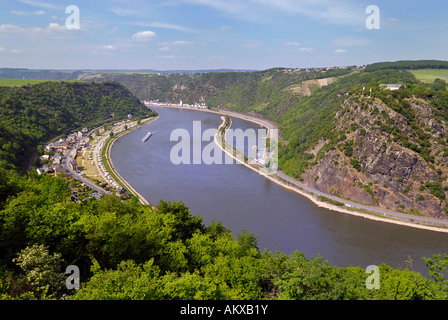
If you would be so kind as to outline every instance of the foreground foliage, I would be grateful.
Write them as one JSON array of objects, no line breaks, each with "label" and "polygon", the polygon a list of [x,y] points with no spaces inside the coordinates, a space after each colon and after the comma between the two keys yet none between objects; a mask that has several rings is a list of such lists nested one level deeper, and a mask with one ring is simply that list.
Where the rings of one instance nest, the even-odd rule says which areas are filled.
[{"label": "foreground foliage", "polygon": [[[64,179],[47,176],[17,176],[1,169],[0,180],[11,188],[1,189],[0,220],[0,295],[4,299],[240,299],[443,299],[447,296],[446,281],[443,276],[447,262],[439,256],[426,260],[433,280],[406,269],[394,269],[386,265],[380,265],[380,290],[367,290],[366,285],[367,273],[360,267],[334,267],[322,257],[308,257],[298,251],[288,255],[278,252],[261,251],[257,247],[257,237],[243,229],[236,238],[219,221],[205,227],[201,218],[193,215],[184,204],[161,201],[155,208],[142,205],[134,198],[125,203],[115,196],[107,196],[99,200],[93,199],[78,203],[72,202],[68,184]],[[80,269],[82,288],[78,291],[67,291],[63,280],[69,277],[63,272],[68,265],[77,265]]]}]

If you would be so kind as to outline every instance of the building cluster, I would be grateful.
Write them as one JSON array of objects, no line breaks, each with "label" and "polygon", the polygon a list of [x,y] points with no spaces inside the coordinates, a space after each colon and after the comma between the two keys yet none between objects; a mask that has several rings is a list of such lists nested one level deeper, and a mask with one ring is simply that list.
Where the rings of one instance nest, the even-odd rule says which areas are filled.
[{"label": "building cluster", "polygon": [[379,86],[383,89],[392,90],[396,90],[405,89],[407,88],[405,84],[382,84]]},{"label": "building cluster", "polygon": [[146,100],[142,101],[144,105],[148,106],[171,106],[188,108],[197,109],[208,109],[208,106],[204,103],[185,104],[182,100],[177,104],[166,102],[161,102],[158,100]]},{"label": "building cluster", "polygon": [[[80,152],[81,148],[87,147],[89,142],[89,131],[86,127],[81,130],[70,134],[64,139],[60,139],[53,143],[48,144],[45,148],[45,154],[40,157],[40,163],[42,163],[41,167],[37,169],[38,174],[47,173],[62,173],[66,172],[63,166],[64,162],[66,158],[66,152],[73,148],[77,148],[77,153]],[[77,163],[75,159],[69,159],[67,165],[70,169],[74,171],[78,171]]]}]

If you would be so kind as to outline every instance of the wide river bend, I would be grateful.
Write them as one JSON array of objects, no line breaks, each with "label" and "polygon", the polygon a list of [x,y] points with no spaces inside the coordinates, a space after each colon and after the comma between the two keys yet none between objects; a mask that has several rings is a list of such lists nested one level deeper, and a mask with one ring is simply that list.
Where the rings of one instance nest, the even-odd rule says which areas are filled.
[{"label": "wide river bend", "polygon": [[[220,115],[212,113],[184,109],[164,108],[154,108],[161,115],[158,120],[128,134],[116,141],[111,152],[113,163],[120,174],[141,194],[151,203],[155,205],[162,199],[169,201],[183,201],[190,209],[193,215],[200,215],[207,226],[213,221],[220,221],[236,235],[243,229],[247,229],[259,237],[259,249],[278,250],[287,254],[297,250],[314,257],[320,254],[333,265],[344,266],[360,266],[364,268],[370,265],[379,265],[383,262],[394,267],[405,267],[405,261],[412,259],[414,269],[427,275],[427,270],[421,258],[437,253],[448,253],[448,234],[375,221],[329,210],[318,207],[306,198],[279,186],[240,164],[173,164],[170,157],[171,151],[179,142],[170,140],[172,132],[177,129],[187,130],[191,138],[198,132],[193,126],[194,121],[200,121],[202,131],[209,129],[217,129],[222,122]],[[240,128],[244,130],[251,128],[258,132],[259,125],[233,117],[232,129]],[[141,142],[149,129],[154,133],[148,141]],[[204,141],[200,147],[203,148],[213,142]],[[191,156],[200,150],[195,150],[192,145]]]}]

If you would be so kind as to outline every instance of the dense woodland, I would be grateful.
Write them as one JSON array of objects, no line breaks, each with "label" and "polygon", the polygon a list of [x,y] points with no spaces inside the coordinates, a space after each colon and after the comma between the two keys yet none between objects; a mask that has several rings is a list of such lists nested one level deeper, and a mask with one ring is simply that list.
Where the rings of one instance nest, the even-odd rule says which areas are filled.
[{"label": "dense woodland", "polygon": [[404,60],[402,61],[388,62],[384,62],[374,63],[366,66],[365,71],[369,72],[388,69],[401,70],[408,70],[431,69],[448,69],[448,61],[432,60],[415,60],[417,61],[409,60]]},{"label": "dense woodland", "polygon": [[[115,196],[106,196],[99,200],[90,199],[78,204],[72,201],[69,182],[50,176],[15,176],[0,169],[1,195],[0,210],[0,297],[4,299],[155,299],[159,300],[170,299],[324,299],[446,299],[448,294],[443,273],[447,263],[446,257],[435,256],[427,259],[430,279],[408,269],[394,269],[384,264],[380,266],[380,290],[370,290],[366,288],[367,273],[360,267],[336,267],[322,257],[307,257],[298,250],[288,256],[280,252],[270,252],[259,250],[256,236],[243,229],[236,238],[219,221],[207,226],[182,203],[161,202],[154,208],[142,205],[134,198],[125,203]],[[69,265],[78,265],[81,276],[81,290],[68,291],[65,286],[65,268]]]},{"label": "dense woodland", "polygon": [[[258,248],[257,236],[242,228],[236,237],[220,221],[207,225],[181,202],[175,203],[161,201],[156,207],[144,206],[135,198],[123,200],[113,195],[105,196],[98,200],[86,197],[82,202],[74,202],[74,190],[80,189],[76,181],[71,181],[68,177],[18,173],[10,168],[20,165],[32,147],[68,128],[103,120],[113,113],[117,119],[130,113],[139,114],[140,106],[137,100],[119,85],[107,83],[103,86],[96,84],[61,83],[40,85],[11,89],[1,88],[1,127],[3,131],[1,144],[3,151],[0,172],[0,298],[5,299],[158,299],[257,299],[392,299],[448,299],[448,280],[445,276],[448,265],[448,255],[436,255],[424,258],[429,273],[425,275],[412,271],[412,263],[405,269],[395,269],[384,264],[380,266],[380,289],[367,289],[366,282],[368,275],[362,267],[336,267],[322,257],[307,257],[299,250],[289,255],[279,252],[270,252]],[[286,108],[272,114],[275,119],[282,115],[282,135],[290,141],[281,157],[282,167],[292,173],[307,166],[310,159],[302,158],[301,151],[321,135],[334,139],[329,129],[332,112],[340,105],[338,93],[357,93],[363,85],[377,87],[380,82],[406,82],[414,94],[431,95],[437,92],[440,99],[447,99],[445,91],[435,84],[422,89],[409,72],[385,71],[374,73],[356,72],[341,78],[337,83],[318,89],[309,97],[299,96],[277,88],[287,88],[290,84],[284,83],[285,72],[272,70],[255,84],[238,88],[229,83],[227,87],[248,99],[265,99],[272,94],[272,100],[266,105],[273,106],[286,96],[298,103],[295,108]],[[66,290],[64,269],[70,265],[79,266],[81,273],[81,290]],[[445,103],[438,100],[430,100],[445,118]],[[248,94],[260,90],[259,96]],[[322,106],[319,112],[315,112],[316,105]]]}]

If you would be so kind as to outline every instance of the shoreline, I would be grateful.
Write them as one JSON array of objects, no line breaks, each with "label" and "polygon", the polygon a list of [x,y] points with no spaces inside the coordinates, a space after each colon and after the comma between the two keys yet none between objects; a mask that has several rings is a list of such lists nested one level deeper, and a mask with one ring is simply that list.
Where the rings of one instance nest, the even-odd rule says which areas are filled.
[{"label": "shoreline", "polygon": [[[159,116],[153,118],[149,118],[149,120],[144,122],[129,129],[123,132],[118,135],[111,138],[107,139],[104,143],[103,149],[107,148],[104,153],[105,157],[104,161],[105,160],[108,164],[112,174],[116,176],[119,184],[129,192],[136,196],[142,204],[146,205],[153,206],[146,198],[133,188],[133,186],[125,179],[121,175],[116,168],[112,160],[111,155],[111,151],[115,142],[122,137],[131,132],[155,121],[159,119]],[[108,143],[106,147],[106,142]]]},{"label": "shoreline", "polygon": [[[286,189],[296,193],[312,201],[316,206],[337,212],[351,215],[375,221],[388,223],[430,231],[448,233],[448,221],[445,221],[445,226],[440,226],[430,225],[431,222],[438,223],[444,225],[444,221],[427,221],[428,225],[414,222],[418,217],[390,211],[389,217],[385,214],[386,210],[370,207],[366,205],[358,204],[343,199],[337,198],[337,201],[344,203],[347,208],[343,208],[317,199],[316,192],[310,191],[303,191],[304,187],[311,188],[305,185],[301,186],[300,182],[295,182],[289,181],[278,175],[279,172],[285,176],[280,170],[275,176],[270,176],[263,174],[256,168],[242,161],[226,150],[217,140],[217,134],[225,122],[223,118],[223,122],[219,127],[215,136],[215,142],[222,150],[236,161],[250,169],[259,173],[269,180]],[[223,116],[227,115],[232,116],[261,125],[269,131],[275,126],[272,122],[264,119],[238,113],[231,111],[218,111],[206,109],[200,109],[188,108],[175,105],[163,105],[165,106],[154,105],[153,107],[184,109],[187,110],[208,112],[222,115]],[[319,192],[321,196],[323,196],[331,200],[336,197]],[[361,212],[357,210],[363,210],[369,213]],[[346,209],[350,206],[353,210]],[[348,201],[351,205],[346,205]],[[379,213],[380,209],[384,213]],[[402,216],[402,220],[397,216]],[[377,211],[376,213],[370,211]],[[229,126],[226,130],[230,128]]]}]

